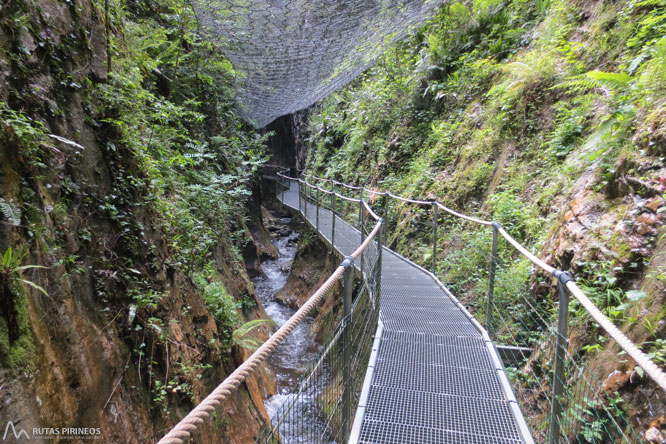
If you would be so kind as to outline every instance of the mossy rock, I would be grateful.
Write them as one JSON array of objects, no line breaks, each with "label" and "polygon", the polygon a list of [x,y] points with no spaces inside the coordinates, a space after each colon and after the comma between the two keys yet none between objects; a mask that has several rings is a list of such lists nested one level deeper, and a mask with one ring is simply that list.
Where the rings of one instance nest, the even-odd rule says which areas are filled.
[{"label": "mossy rock", "polygon": [[[22,288],[18,289],[13,288],[11,293],[7,296],[12,299],[12,304],[7,304],[0,319],[0,365],[6,368],[13,369],[21,367],[29,364],[33,349],[33,343],[28,310],[28,302],[26,293]],[[9,310],[11,312],[12,320],[7,319]],[[9,305],[12,305],[11,310]]]}]

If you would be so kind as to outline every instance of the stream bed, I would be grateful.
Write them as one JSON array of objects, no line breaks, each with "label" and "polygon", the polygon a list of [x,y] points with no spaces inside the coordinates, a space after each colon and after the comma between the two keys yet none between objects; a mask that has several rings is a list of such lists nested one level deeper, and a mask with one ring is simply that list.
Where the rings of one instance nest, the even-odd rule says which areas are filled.
[{"label": "stream bed", "polygon": [[[274,374],[276,378],[276,394],[271,398],[265,401],[265,408],[273,421],[280,407],[290,398],[290,393],[294,390],[308,363],[317,357],[320,351],[321,347],[310,333],[310,329],[313,321],[313,317],[306,317],[292,332],[270,357],[266,364]],[[275,224],[277,229],[272,240],[279,253],[279,257],[274,260],[267,260],[262,263],[263,275],[252,279],[258,297],[267,313],[279,328],[294,314],[296,310],[276,300],[275,296],[286,283],[289,276],[291,265],[295,257],[300,235],[289,226],[291,220],[287,218],[282,218]],[[299,435],[298,427],[288,427],[288,431],[281,428],[281,436],[284,442],[303,442],[303,436],[285,436],[285,433]],[[305,422],[318,423],[316,412]]]}]

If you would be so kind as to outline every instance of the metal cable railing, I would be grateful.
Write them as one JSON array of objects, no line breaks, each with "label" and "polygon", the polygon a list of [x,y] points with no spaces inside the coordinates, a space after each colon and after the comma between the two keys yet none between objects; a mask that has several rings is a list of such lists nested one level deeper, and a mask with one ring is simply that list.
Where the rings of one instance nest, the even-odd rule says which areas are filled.
[{"label": "metal cable railing", "polygon": [[[605,391],[603,385],[586,364],[586,353],[575,350],[568,338],[570,296],[619,347],[660,387],[666,391],[666,374],[601,312],[568,273],[558,270],[537,257],[521,244],[500,224],[461,214],[436,201],[408,199],[389,192],[344,184],[335,180],[306,175],[309,185],[327,183],[358,193],[358,201],[366,193],[384,219],[388,244],[393,233],[393,243],[407,242],[413,258],[428,262],[429,269],[456,293],[485,325],[494,341],[512,346],[498,346],[499,351],[515,361],[510,370],[512,383],[524,409],[532,414],[526,415],[537,442],[641,442],[641,438],[631,426],[623,413],[617,397]],[[557,305],[550,298],[533,295],[526,283],[531,279],[534,287],[553,288],[552,277],[556,279]],[[521,283],[513,283],[510,279],[518,266],[528,275]],[[407,227],[401,214],[411,210],[418,226]],[[461,268],[478,270],[474,275],[460,275]],[[516,261],[511,251],[518,252],[525,262]],[[448,254],[442,259],[438,255],[438,249],[444,248]],[[439,230],[443,219],[448,230]],[[480,231],[484,226],[492,230]]]},{"label": "metal cable railing", "polygon": [[[343,250],[347,256],[320,288],[313,294],[299,310],[211,393],[161,439],[158,444],[182,444],[189,440],[201,424],[208,420],[216,409],[279,345],[291,332],[324,298],[340,278],[344,278],[344,317],[318,360],[314,362],[306,373],[293,397],[282,408],[270,427],[265,430],[257,442],[283,442],[281,433],[297,431],[307,438],[304,442],[344,442],[349,433],[365,370],[379,313],[379,282],[381,278],[381,235],[383,221],[370,212],[368,223],[359,225],[361,235],[359,239],[345,239]],[[310,198],[300,193],[299,202],[303,203],[305,219],[312,224],[314,216],[318,225],[319,207],[307,209],[307,203]],[[353,272],[355,267],[361,269],[361,283],[354,292]],[[303,408],[311,412],[313,421],[302,421]],[[366,266],[355,266],[355,260]],[[285,190],[279,190],[283,198]]]}]

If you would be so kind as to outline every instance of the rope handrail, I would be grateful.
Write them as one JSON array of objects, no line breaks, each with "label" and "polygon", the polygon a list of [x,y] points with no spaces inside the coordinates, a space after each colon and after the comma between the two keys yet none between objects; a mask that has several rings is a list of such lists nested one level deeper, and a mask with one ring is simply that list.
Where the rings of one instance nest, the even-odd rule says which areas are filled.
[{"label": "rope handrail", "polygon": [[[319,180],[332,183],[339,186],[354,190],[360,190],[362,189],[367,191],[364,187],[360,186],[355,186],[340,182],[333,179],[322,178],[309,174],[305,176],[309,176],[317,180]],[[304,170],[299,170],[302,171]]]},{"label": "rope handrail", "polygon": [[498,232],[520,253],[534,264],[549,274],[553,274],[556,269],[550,265],[541,260],[529,251],[516,240],[502,227],[498,225]]},{"label": "rope handrail", "polygon": [[[612,322],[585,294],[573,280],[569,280],[565,286],[603,329],[648,375],[656,383],[666,392],[666,373],[643,352],[623,333]],[[427,201],[404,198],[389,192],[383,192],[388,196],[404,202],[422,205],[431,205],[435,202],[437,207],[456,217],[486,226],[494,226],[501,235],[505,239],[522,255],[535,265],[551,275],[561,272],[537,257],[510,235],[500,224],[468,216],[451,209],[436,201]],[[279,172],[278,175],[291,180],[300,180],[294,178],[290,178]],[[331,181],[331,179],[325,179],[310,175],[313,179]],[[363,187],[358,187],[365,190],[370,191]],[[378,194],[382,192],[371,191]]]},{"label": "rope handrail", "polygon": [[373,211],[373,210],[369,205],[367,201],[363,201],[363,204],[367,212],[377,221],[381,218]]},{"label": "rope handrail", "polygon": [[[361,202],[361,199],[352,198],[336,192],[326,190],[318,186],[312,184],[303,179],[291,178],[287,176],[282,175],[282,177],[301,183],[312,189],[316,189],[330,195],[331,193],[337,197],[347,201],[357,203]],[[356,188],[359,189],[361,188]]]},{"label": "rope handrail", "polygon": [[565,285],[569,290],[590,314],[593,318],[644,371],[666,392],[666,374],[643,352],[608,318],[607,318],[585,294],[572,279]]},{"label": "rope handrail", "polygon": [[[321,300],[343,274],[346,268],[343,262],[315,292],[308,299],[299,310],[246,360],[238,367],[184,418],[159,440],[157,444],[183,444],[189,440],[200,425],[205,422],[228,395],[234,390],[263,362],[272,354],[277,347],[309,313]],[[383,219],[379,218],[373,229],[368,235],[363,242],[351,255],[354,260],[358,259],[383,226]],[[283,173],[277,173],[281,176],[287,178]],[[303,181],[299,179],[289,178],[291,180]]]},{"label": "rope handrail", "polygon": [[421,205],[432,205],[433,201],[419,200],[411,199],[396,195],[392,193],[388,192],[387,195],[395,199],[408,203],[416,204]]},{"label": "rope handrail", "polygon": [[492,226],[493,223],[491,222],[480,219],[465,215],[449,208],[438,202],[437,201],[437,206],[444,211],[456,217],[473,222],[479,224],[488,226]]}]

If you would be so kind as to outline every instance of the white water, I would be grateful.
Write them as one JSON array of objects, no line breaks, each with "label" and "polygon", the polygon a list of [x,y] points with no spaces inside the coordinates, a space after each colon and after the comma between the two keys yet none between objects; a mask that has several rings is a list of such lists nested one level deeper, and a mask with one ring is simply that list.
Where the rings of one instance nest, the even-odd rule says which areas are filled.
[{"label": "white water", "polygon": [[[266,401],[265,406],[268,413],[272,417],[289,397],[308,363],[317,357],[321,347],[314,340],[310,333],[312,318],[308,317],[300,323],[270,357],[267,364],[275,374],[277,385],[276,395]],[[268,315],[274,320],[278,327],[283,325],[293,314],[295,310],[275,300],[275,295],[286,284],[289,274],[289,266],[295,257],[299,235],[296,231],[286,236],[279,236],[273,239],[273,243],[276,247],[280,255],[278,259],[265,261],[261,264],[266,277],[258,277],[253,280],[256,292]],[[286,229],[290,220],[286,218],[280,220],[284,226],[279,228]]]}]

